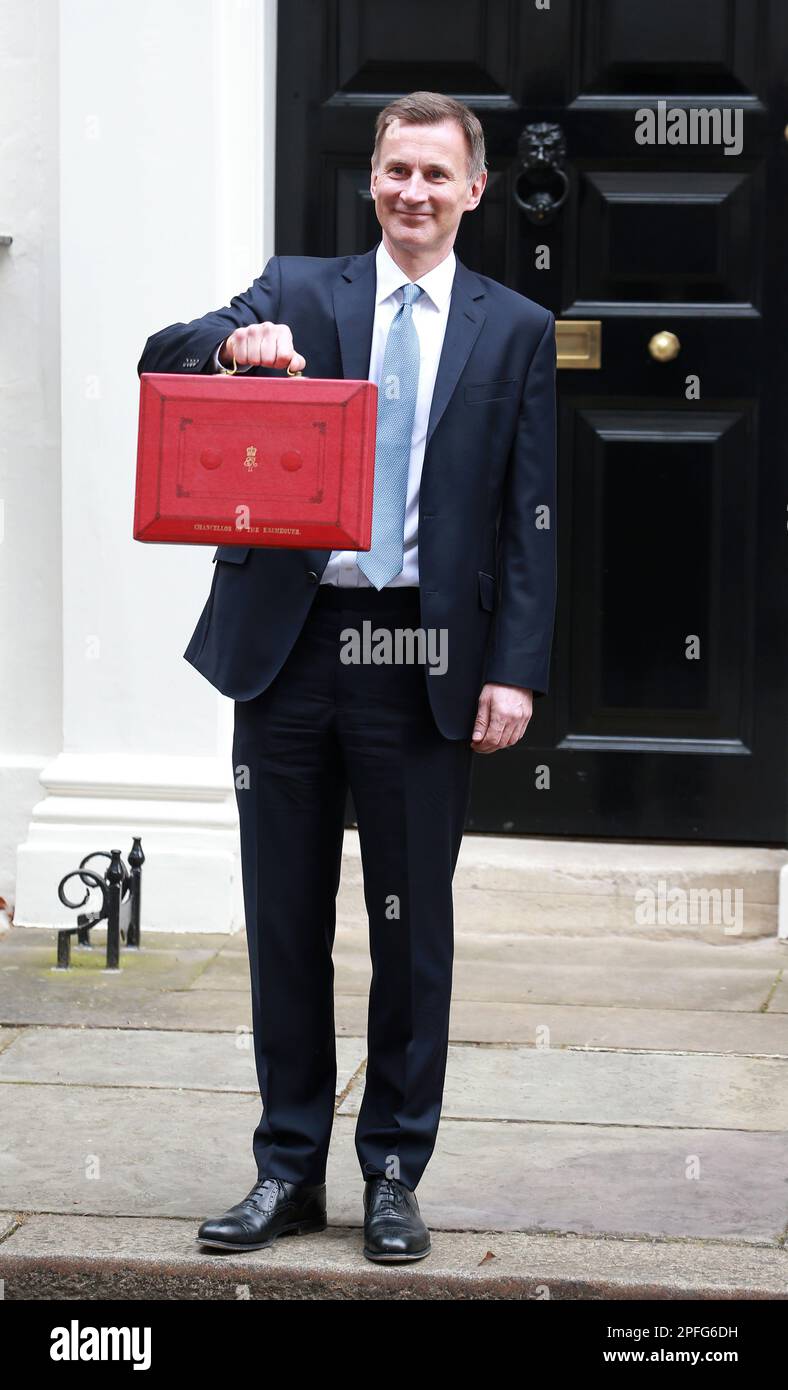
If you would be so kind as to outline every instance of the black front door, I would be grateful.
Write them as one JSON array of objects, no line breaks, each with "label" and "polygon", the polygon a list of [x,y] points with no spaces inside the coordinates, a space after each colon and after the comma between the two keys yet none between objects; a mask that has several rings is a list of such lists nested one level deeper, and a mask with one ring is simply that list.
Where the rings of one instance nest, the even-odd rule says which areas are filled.
[{"label": "black front door", "polygon": [[276,248],[279,254],[330,255],[368,250],[380,236],[367,186],[375,115],[395,95],[425,87],[466,100],[484,122],[490,176],[479,210],[463,219],[455,248],[463,262],[552,308],[559,322],[559,604],[550,695],[538,703],[526,738],[515,751],[476,759],[469,830],[524,834],[781,843],[786,842],[786,475],[786,239],[788,6],[772,0],[553,0],[548,10],[529,0],[402,0],[394,7],[367,0],[289,0],[279,7]]}]

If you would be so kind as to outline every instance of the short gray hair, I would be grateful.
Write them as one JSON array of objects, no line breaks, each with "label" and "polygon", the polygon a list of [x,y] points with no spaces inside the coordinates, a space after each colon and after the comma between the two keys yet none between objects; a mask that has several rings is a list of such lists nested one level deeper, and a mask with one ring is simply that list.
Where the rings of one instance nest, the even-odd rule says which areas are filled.
[{"label": "short gray hair", "polygon": [[375,139],[372,157],[373,169],[378,167],[382,141],[390,123],[396,122],[418,125],[434,125],[449,121],[455,122],[464,133],[468,150],[468,182],[473,183],[486,168],[484,133],[480,121],[467,105],[453,98],[432,91],[416,91],[396,99],[387,105],[378,115],[375,128]]}]

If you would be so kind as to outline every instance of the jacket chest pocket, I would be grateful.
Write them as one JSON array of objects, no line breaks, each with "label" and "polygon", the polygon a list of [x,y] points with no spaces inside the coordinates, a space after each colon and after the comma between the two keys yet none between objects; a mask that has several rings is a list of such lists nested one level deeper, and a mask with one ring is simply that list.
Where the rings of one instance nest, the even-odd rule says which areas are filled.
[{"label": "jacket chest pocket", "polygon": [[464,391],[465,404],[475,404],[502,399],[506,399],[516,396],[519,390],[519,382],[518,378],[513,378],[465,385]]}]

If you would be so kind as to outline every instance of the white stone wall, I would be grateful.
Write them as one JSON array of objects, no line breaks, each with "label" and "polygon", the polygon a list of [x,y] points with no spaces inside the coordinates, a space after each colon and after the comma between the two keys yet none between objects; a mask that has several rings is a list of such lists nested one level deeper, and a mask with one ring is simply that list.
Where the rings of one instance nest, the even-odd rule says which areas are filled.
[{"label": "white stone wall", "polygon": [[0,747],[0,896],[13,900],[16,846],[25,836],[32,807],[41,795],[37,775],[62,745],[62,612],[60,497],[59,190],[58,108],[59,46],[55,0],[29,0],[25,5],[5,3],[0,6],[0,234],[13,236],[11,247],[0,247]]},{"label": "white stone wall", "polygon": [[[16,262],[0,264],[3,321],[9,304],[24,310],[23,330],[3,345],[4,378],[13,382],[10,477],[22,499],[2,551],[2,602],[13,614],[12,658],[3,687],[3,751],[43,766],[42,787],[15,794],[15,820],[1,826],[0,869],[7,884],[20,839],[15,921],[46,926],[68,918],[54,894],[59,874],[92,848],[129,847],[133,833],[141,833],[148,858],[145,915],[148,928],[226,930],[240,923],[237,830],[230,764],[232,704],[216,693],[181,657],[212,580],[211,548],[144,546],[132,539],[138,399],[137,361],[149,333],[215,308],[252,282],[273,250],[275,3],[250,0],[62,0],[59,6],[40,0],[11,21],[26,64],[10,63],[10,87],[26,88],[34,122],[16,113],[13,90],[4,94],[21,147],[5,142],[16,194],[10,212]],[[35,242],[25,253],[25,230]]]}]

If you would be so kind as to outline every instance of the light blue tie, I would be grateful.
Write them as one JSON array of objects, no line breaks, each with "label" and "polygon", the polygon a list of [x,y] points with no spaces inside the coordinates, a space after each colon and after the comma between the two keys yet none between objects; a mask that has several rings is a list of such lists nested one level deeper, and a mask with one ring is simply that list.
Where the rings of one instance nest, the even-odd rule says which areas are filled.
[{"label": "light blue tie", "polygon": [[372,543],[370,551],[358,553],[357,566],[379,591],[402,571],[404,560],[404,527],[410,454],[418,385],[420,360],[418,336],[412,318],[412,303],[424,292],[420,286],[408,282],[403,288],[403,303],[392,321],[387,337],[378,394],[377,425],[373,497]]}]

